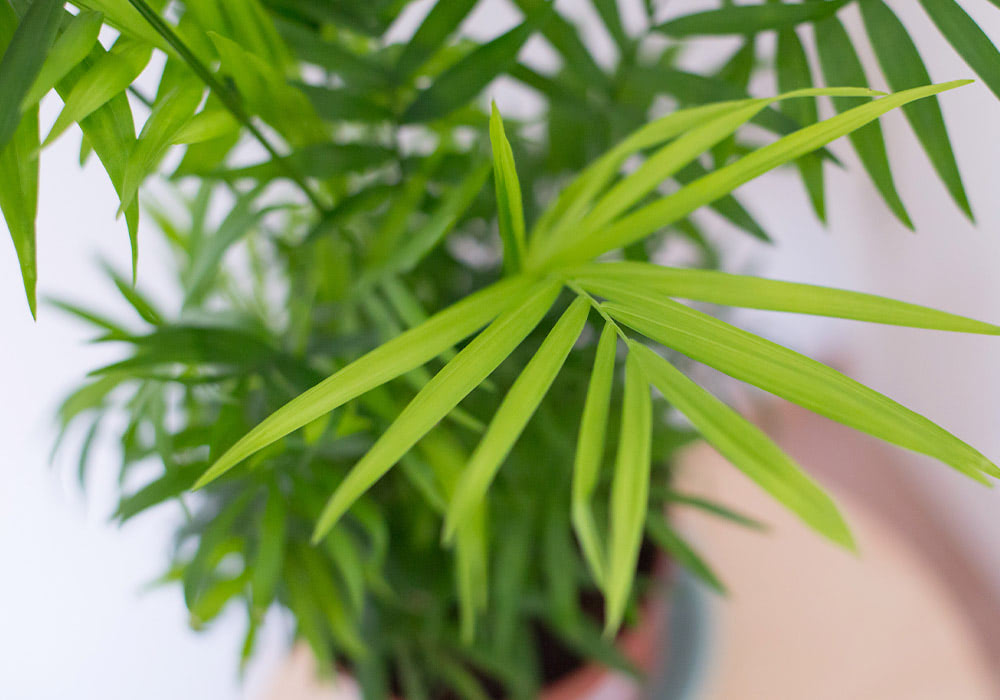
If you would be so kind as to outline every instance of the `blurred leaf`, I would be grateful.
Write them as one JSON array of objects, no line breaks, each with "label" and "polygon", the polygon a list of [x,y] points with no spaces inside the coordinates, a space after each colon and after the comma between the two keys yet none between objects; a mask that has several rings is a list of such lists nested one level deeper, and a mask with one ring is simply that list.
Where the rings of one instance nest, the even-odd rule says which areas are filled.
[{"label": "blurred leaf", "polygon": [[650,392],[647,379],[633,351],[629,353],[625,367],[625,384],[619,440],[610,499],[608,560],[606,570],[605,595],[606,600],[605,621],[605,633],[609,634],[617,630],[623,618],[636,572],[648,505],[652,421]]},{"label": "blurred leaf", "polygon": [[191,486],[198,474],[200,465],[190,465],[170,467],[161,477],[152,481],[137,491],[121,498],[113,517],[122,524],[139,514],[152,507],[181,496]]},{"label": "blurred leaf", "polygon": [[[866,29],[877,58],[891,88],[896,91],[929,84],[931,79],[915,45],[900,20],[882,0],[865,0],[859,4]],[[967,216],[972,219],[972,213],[951,146],[938,99],[934,97],[904,106],[903,110],[920,142],[953,199]]]},{"label": "blurred leaf", "polygon": [[284,497],[276,486],[272,486],[269,490],[260,523],[260,531],[257,550],[252,564],[250,582],[252,604],[255,616],[262,617],[274,599],[283,568],[287,525],[287,517]]},{"label": "blurred leaf", "polygon": [[[814,25],[815,41],[825,82],[830,86],[844,85],[867,86],[865,73],[851,40],[842,23],[834,16]],[[875,120],[850,132],[848,136],[863,165],[890,209],[906,227],[912,229],[913,225],[895,188],[880,124]],[[859,104],[860,100],[846,97],[834,97],[833,102],[837,111],[842,113]]]},{"label": "blurred leaf", "polygon": [[522,298],[529,286],[529,279],[513,278],[483,289],[434,316],[425,323],[380,346],[294,399],[267,418],[230,448],[197,482],[197,489],[226,472],[245,458],[333,409],[370,390],[423,364],[470,335]]},{"label": "blurred leaf", "polygon": [[[711,209],[737,227],[763,241],[771,241],[770,237],[756,220],[737,198],[732,195],[725,195],[709,205]],[[675,179],[684,186],[708,174],[708,170],[701,165],[698,160],[694,160],[675,174]]]},{"label": "blurred leaf", "polygon": [[42,145],[49,145],[74,122],[80,122],[117,96],[121,96],[146,66],[151,56],[151,47],[122,38],[118,40],[110,51],[102,54],[75,82],[64,99],[65,105]]},{"label": "blurred leaf", "polygon": [[387,430],[379,438],[362,460],[355,465],[331,496],[314,532],[314,539],[320,538],[328,532],[352,503],[383,475],[416,443],[492,372],[521,342],[535,327],[553,304],[560,290],[558,282],[544,282],[534,285],[511,301],[511,306],[478,335],[422,389]]},{"label": "blurred leaf", "polygon": [[525,248],[525,228],[521,189],[517,174],[512,150],[504,131],[503,123],[495,103],[493,102],[489,128],[493,154],[493,166],[500,236],[503,243],[503,253],[504,267],[508,274],[515,274],[521,269]]},{"label": "blurred leaf", "polygon": [[414,34],[404,45],[395,64],[395,71],[403,76],[411,76],[442,46],[475,6],[478,0],[448,0],[435,2]]},{"label": "blurred leaf", "polygon": [[[119,212],[122,212],[135,201],[140,184],[157,166],[181,129],[190,121],[201,100],[203,91],[200,85],[196,87],[182,86],[177,88],[155,104],[139,135],[126,164],[122,198]],[[133,266],[136,265],[137,250],[133,249]]]},{"label": "blurred leaf", "polygon": [[22,101],[41,70],[54,41],[64,14],[62,0],[34,0],[21,19],[13,35],[6,44],[0,64],[0,150],[4,149],[14,136],[22,117]]},{"label": "blurred leaf", "polygon": [[664,498],[671,504],[677,504],[694,508],[751,529],[762,531],[768,530],[768,526],[759,521],[716,502],[702,498],[679,493],[672,491],[665,491]]},{"label": "blurred leaf", "polygon": [[[775,70],[779,91],[784,92],[813,87],[812,75],[805,50],[794,28],[787,28],[778,32],[775,59]],[[796,160],[796,164],[817,217],[822,222],[826,222],[826,211],[824,185],[823,160],[819,153],[809,153]],[[781,103],[781,110],[804,127],[818,122],[818,108],[815,100],[792,100]]]},{"label": "blurred leaf", "polygon": [[740,185],[779,165],[795,159],[877,118],[890,110],[912,101],[967,84],[969,81],[956,81],[905,91],[884,97],[798,131],[752,152],[735,162],[715,171],[674,193],[636,211],[584,240],[575,242],[571,250],[565,250],[562,255],[573,260],[589,259],[639,240],[689,214],[704,205],[733,190]]},{"label": "blurred leaf", "polygon": [[[170,53],[170,48],[163,39],[132,5],[130,0],[73,0],[73,4],[79,7],[102,12],[106,22],[126,35]],[[167,0],[145,0],[147,4],[155,10],[162,10]]]},{"label": "blurred leaf", "polygon": [[921,5],[944,36],[972,69],[979,75],[994,94],[1000,97],[1000,52],[986,34],[955,0],[920,0]]},{"label": "blurred leaf", "polygon": [[650,513],[646,525],[646,531],[651,539],[675,561],[707,585],[718,593],[725,594],[725,588],[717,576],[697,552],[671,527],[667,523],[662,516]]},{"label": "blurred leaf", "polygon": [[687,417],[706,440],[734,465],[812,528],[829,539],[849,549],[854,549],[854,541],[837,507],[825,492],[759,429],[688,378],[665,359],[640,343],[630,343],[630,353],[634,353],[647,377],[661,391],[668,402]]},{"label": "blurred leaf", "polygon": [[443,117],[475,97],[491,81],[514,65],[518,53],[525,42],[553,13],[552,6],[545,2],[542,7],[528,15],[524,22],[493,40],[477,47],[469,55],[437,77],[430,87],[420,92],[402,115],[402,122],[424,122]]},{"label": "blurred leaf", "polygon": [[614,376],[617,335],[615,327],[610,323],[606,323],[599,340],[579,428],[574,465],[572,488],[572,522],[585,558],[597,584],[603,587],[606,579],[604,554],[591,507],[591,500],[596,490],[603,462],[607,427]]},{"label": "blurred leaf", "polygon": [[23,110],[35,105],[71,70],[88,56],[97,41],[99,32],[103,22],[103,16],[100,12],[84,11],[68,19],[61,34],[55,41],[44,61],[39,72],[21,102],[21,109]]},{"label": "blurred leaf", "polygon": [[358,121],[368,123],[389,119],[392,115],[389,109],[367,98],[364,93],[354,91],[346,87],[334,88],[301,84],[297,84],[298,89],[304,93],[315,109],[319,117],[327,121]]},{"label": "blurred leaf", "polygon": [[656,26],[654,30],[673,37],[685,37],[703,35],[727,35],[731,34],[748,35],[763,31],[789,27],[806,22],[813,22],[827,18],[851,0],[822,0],[798,4],[732,5],[719,9],[685,15]]},{"label": "blurred leaf", "polygon": [[468,462],[451,500],[444,528],[444,537],[447,542],[454,537],[455,532],[463,527],[468,516],[485,496],[496,474],[554,381],[582,330],[590,310],[588,299],[577,298],[554,326],[533,357],[526,365],[495,412],[487,429]]}]

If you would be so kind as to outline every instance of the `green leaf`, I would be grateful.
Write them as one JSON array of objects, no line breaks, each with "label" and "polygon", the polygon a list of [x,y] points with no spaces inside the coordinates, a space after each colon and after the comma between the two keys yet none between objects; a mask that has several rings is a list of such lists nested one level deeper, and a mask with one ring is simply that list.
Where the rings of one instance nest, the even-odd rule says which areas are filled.
[{"label": "green leaf", "polygon": [[493,155],[493,165],[500,235],[503,245],[503,253],[504,266],[509,274],[515,274],[520,270],[524,256],[525,242],[525,228],[521,189],[517,174],[512,150],[504,131],[503,123],[495,103],[492,103],[489,129]]},{"label": "green leaf", "polygon": [[972,69],[979,75],[994,94],[1000,98],[1000,53],[988,36],[962,8],[955,0],[920,0],[921,5],[944,36]]},{"label": "green leaf", "polygon": [[605,594],[606,602],[605,633],[609,634],[618,629],[624,616],[635,576],[647,513],[651,462],[652,409],[649,386],[638,359],[631,351],[625,364],[625,384],[619,441],[612,484],[609,516],[610,524]]},{"label": "green leaf", "polygon": [[[809,63],[803,46],[794,28],[787,28],[778,32],[775,56],[775,71],[779,90],[783,92],[812,87],[813,83]],[[819,153],[809,153],[796,160],[796,164],[817,217],[821,222],[826,222],[825,192],[824,187],[823,160]],[[818,121],[818,111],[816,102],[812,100],[794,100],[781,103],[782,111],[801,125],[808,126]],[[921,84],[928,84],[929,80]]]},{"label": "green leaf", "polygon": [[664,500],[672,504],[678,504],[694,508],[750,529],[764,531],[768,529],[767,525],[757,520],[716,502],[699,497],[683,494],[668,490],[663,495]]},{"label": "green leaf", "polygon": [[553,304],[561,288],[558,282],[539,282],[517,298],[513,307],[504,312],[474,339],[423,388],[338,486],[323,512],[314,532],[314,540],[320,538],[331,529],[350,505],[395,464],[403,455],[506,359],[539,322]]},{"label": "green leaf", "polygon": [[13,138],[0,152],[0,205],[17,254],[27,301],[32,317],[36,318],[37,259],[35,221],[37,213],[38,191],[38,150],[39,142],[38,119],[38,107],[33,107],[22,118]]},{"label": "green leaf", "polygon": [[291,401],[263,421],[224,453],[198,481],[195,488],[200,488],[223,474],[244,459],[288,434],[356,397],[427,362],[485,325],[511,305],[520,302],[531,282],[528,278],[518,277],[505,280],[471,295],[434,316],[423,324],[402,334],[358,359]]},{"label": "green leaf", "polygon": [[410,233],[404,241],[390,253],[379,269],[379,273],[389,272],[400,273],[409,272],[430,252],[443,240],[470,207],[482,189],[492,169],[491,163],[484,163],[469,173],[460,183],[449,190],[441,199],[440,203],[427,220]]},{"label": "green leaf", "polygon": [[[863,21],[875,54],[891,88],[897,91],[931,83],[929,74],[912,39],[898,18],[882,0],[865,0],[859,3]],[[964,188],[948,135],[938,99],[934,97],[904,106],[903,111],[935,169],[957,205],[971,220],[973,216]]]},{"label": "green leaf", "polygon": [[[812,151],[872,121],[888,111],[915,100],[968,84],[970,81],[956,81],[901,92],[881,98],[795,132],[755,151],[729,165],[717,170],[674,193],[640,209],[583,240],[574,241],[560,252],[555,260],[576,261],[588,260],[642,239],[659,229],[669,225],[761,174]],[[541,265],[545,262],[538,259],[537,264]]]},{"label": "green leaf", "polygon": [[63,16],[63,0],[34,0],[27,9],[5,49],[0,64],[0,149],[7,145],[14,136],[22,117],[22,101],[41,70],[54,41]]},{"label": "green leaf", "polygon": [[497,409],[485,433],[469,460],[451,500],[444,527],[444,540],[450,542],[457,530],[461,529],[474,509],[485,497],[491,483],[552,384],[581,333],[590,310],[590,300],[580,297],[574,301],[556,324],[518,377]]},{"label": "green leaf", "polygon": [[602,587],[606,578],[603,549],[594,519],[591,500],[596,490],[603,461],[607,427],[614,376],[617,341],[617,333],[612,323],[606,323],[599,340],[579,428],[574,463],[572,489],[572,520],[581,548],[595,581]]},{"label": "green leaf", "polygon": [[45,139],[43,146],[49,145],[73,123],[81,121],[117,96],[121,96],[146,66],[151,56],[151,48],[147,45],[121,38],[110,51],[102,54],[75,83],[64,100],[65,105]]},{"label": "green leaf", "polygon": [[[135,143],[135,129],[132,112],[126,95],[122,93],[115,96],[85,118],[79,124],[85,139],[96,153],[120,198],[123,191],[125,169],[128,156]],[[87,77],[107,55],[103,48],[97,45],[83,62],[57,83],[56,89],[65,102],[81,83],[86,85]],[[124,211],[132,250],[137,250],[139,215],[138,203],[134,203]],[[133,267],[133,280],[135,271]]]},{"label": "green leaf", "polygon": [[296,84],[297,88],[305,94],[315,109],[320,118],[329,121],[356,121],[368,123],[382,121],[390,118],[392,114],[389,109],[368,99],[363,93],[346,88],[333,88],[303,84]]},{"label": "green leaf", "polygon": [[100,12],[86,11],[70,18],[45,59],[40,71],[21,102],[22,111],[40,102],[45,95],[76,66],[88,56],[98,40],[99,31],[103,23],[103,16]]},{"label": "green leaf", "polygon": [[[73,0],[73,4],[79,7],[102,12],[106,22],[126,35],[160,49],[170,54],[171,49],[159,34],[142,16],[133,6],[130,0]],[[155,9],[162,9],[165,4],[164,0],[152,0],[149,4]]]},{"label": "green leaf", "polygon": [[647,519],[646,531],[651,539],[662,549],[669,554],[671,558],[712,589],[721,594],[725,594],[725,587],[714,572],[702,558],[660,515],[650,513]]},{"label": "green leaf", "polygon": [[276,486],[272,486],[269,490],[260,522],[258,545],[250,571],[251,598],[254,615],[260,618],[267,610],[274,598],[283,567],[286,539],[287,519],[286,508],[283,495]]},{"label": "green leaf", "polygon": [[[771,241],[770,237],[767,233],[738,199],[731,195],[725,195],[709,205],[715,212],[737,227],[763,241]],[[675,174],[675,179],[683,185],[689,184],[701,177],[705,176],[709,172],[698,160],[694,160]]]},{"label": "green leaf", "polygon": [[584,220],[584,229],[579,235],[586,236],[588,232],[602,228],[625,212],[683,167],[693,161],[700,155],[732,134],[767,105],[768,100],[755,100],[746,105],[716,117],[694,128],[663,147],[649,157],[633,172],[614,185],[593,207]]},{"label": "green leaf", "polygon": [[732,5],[719,9],[685,15],[656,26],[654,30],[673,37],[724,35],[751,35],[762,31],[786,28],[805,22],[815,22],[829,17],[851,0],[824,0],[820,2],[808,2],[801,4]]},{"label": "green leaf", "polygon": [[759,429],[714,396],[700,387],[662,357],[646,346],[632,342],[629,353],[634,353],[647,377],[671,405],[687,417],[703,437],[734,465],[812,528],[832,541],[850,549],[854,548],[853,538],[835,504],[826,493]]},{"label": "green leaf", "polygon": [[629,289],[640,289],[656,298],[672,297],[723,305],[841,318],[908,327],[993,335],[1000,335],[1000,327],[949,313],[880,296],[826,287],[731,274],[717,271],[677,268],[637,262],[588,263],[566,271],[567,276],[590,292],[610,298],[620,292],[627,293]]},{"label": "green leaf", "polygon": [[427,122],[444,116],[472,100],[491,81],[500,74],[506,71],[515,63],[518,52],[530,36],[551,16],[553,9],[549,3],[532,13],[519,25],[491,41],[479,46],[463,59],[440,75],[431,86],[420,92],[401,117],[403,122]]},{"label": "green leaf", "polygon": [[[120,213],[134,203],[141,182],[156,168],[182,128],[190,121],[201,100],[203,91],[201,86],[182,85],[176,88],[156,103],[142,130],[126,164],[121,203],[119,209]],[[137,251],[133,248],[133,258],[137,257]],[[137,264],[134,258],[133,267]]]},{"label": "green leaf", "polygon": [[[825,83],[830,86],[841,85],[867,86],[867,81],[863,67],[843,24],[834,16],[814,25],[815,40]],[[913,225],[895,188],[880,124],[876,120],[852,131],[849,138],[863,165],[890,209],[906,227],[912,229]],[[843,112],[858,104],[860,100],[844,97],[834,97],[833,102],[837,112]]]},{"label": "green leaf", "polygon": [[612,303],[605,305],[608,312],[642,334],[696,360],[822,415],[896,445],[936,458],[977,481],[989,483],[984,474],[1000,477],[1000,470],[977,451],[932,422],[879,393],[812,359],[675,302],[640,293],[616,293]]},{"label": "green leaf", "polygon": [[435,2],[421,24],[413,35],[404,45],[395,65],[395,71],[402,76],[411,76],[433,55],[444,45],[448,38],[459,26],[476,4],[477,0],[449,0],[442,2]]}]

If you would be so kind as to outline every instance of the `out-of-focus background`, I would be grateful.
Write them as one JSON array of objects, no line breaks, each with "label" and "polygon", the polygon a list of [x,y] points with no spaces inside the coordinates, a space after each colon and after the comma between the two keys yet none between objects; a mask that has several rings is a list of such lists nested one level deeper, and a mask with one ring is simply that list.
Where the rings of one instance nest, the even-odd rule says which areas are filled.
[{"label": "out-of-focus background", "polygon": [[[27,700],[55,698],[255,698],[282,657],[290,628],[278,617],[269,624],[258,655],[242,681],[236,668],[243,621],[236,610],[202,633],[190,632],[179,588],[148,588],[162,572],[174,514],[159,509],[120,529],[109,523],[118,457],[113,443],[97,443],[85,493],[77,484],[71,449],[50,464],[57,401],[90,370],[113,359],[114,349],[88,345],[87,330],[42,302],[36,324],[26,310],[15,256],[4,232],[0,239],[0,631],[0,697]],[[830,225],[824,230],[814,219],[801,186],[791,172],[772,173],[743,188],[741,194],[777,241],[768,248],[718,224],[715,237],[729,249],[726,266],[731,270],[883,294],[995,322],[1000,321],[1000,138],[1000,102],[980,83],[944,95],[943,109],[978,223],[971,225],[950,202],[900,113],[882,119],[898,186],[917,228],[916,234],[903,230],[880,201],[846,143],[833,146],[848,168],[828,168]],[[995,339],[751,312],[739,315],[739,323],[843,368],[857,378],[934,420],[1000,461],[1000,354]],[[69,133],[43,155],[39,221],[40,295],[68,298],[107,309],[121,304],[96,262],[102,256],[127,269],[128,244],[123,222],[113,220],[118,200],[97,163],[78,168],[79,136]],[[897,473],[961,539],[970,560],[988,581],[990,595],[1000,601],[1000,496],[919,456],[896,453],[907,468]],[[895,0],[889,2],[913,34],[935,81],[972,76],[913,0]],[[155,294],[171,295],[165,251],[147,217],[140,245],[139,285]],[[470,18],[464,30],[479,37],[499,34],[519,17],[504,0],[484,3]],[[533,101],[503,81],[491,90],[506,113],[530,113]],[[994,40],[1000,42],[1000,13],[987,2],[962,3]],[[560,0],[557,5],[589,27],[597,27],[588,0]],[[722,42],[691,52],[690,61],[717,61],[728,47]],[[707,4],[687,0],[662,4],[664,18]],[[544,64],[547,51],[541,40],[533,40],[523,49]],[[43,123],[52,123],[60,105],[49,101],[43,111]],[[851,31],[860,31],[854,8],[841,13]],[[758,83],[754,94],[770,94],[775,86]],[[411,20],[418,20],[427,3],[416,3]],[[595,29],[587,38],[608,43]]]}]

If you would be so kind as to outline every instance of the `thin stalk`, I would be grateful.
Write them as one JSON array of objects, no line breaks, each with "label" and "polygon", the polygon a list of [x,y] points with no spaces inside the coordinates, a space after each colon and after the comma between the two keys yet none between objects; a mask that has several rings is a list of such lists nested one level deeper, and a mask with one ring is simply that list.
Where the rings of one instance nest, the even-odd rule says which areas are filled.
[{"label": "thin stalk", "polygon": [[225,108],[238,120],[265,149],[276,162],[285,175],[297,184],[315,208],[322,213],[326,211],[326,206],[300,173],[277,150],[266,137],[253,123],[237,96],[223,84],[219,82],[213,74],[184,43],[169,24],[143,0],[129,0],[130,3],[166,41],[220,100]]}]

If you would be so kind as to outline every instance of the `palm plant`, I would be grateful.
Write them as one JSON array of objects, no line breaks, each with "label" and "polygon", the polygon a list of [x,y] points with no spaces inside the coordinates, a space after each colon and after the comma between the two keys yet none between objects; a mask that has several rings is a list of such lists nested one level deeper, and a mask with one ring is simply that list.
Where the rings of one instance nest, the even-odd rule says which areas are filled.
[{"label": "palm plant", "polygon": [[[623,621],[633,620],[651,571],[641,562],[644,542],[653,542],[717,589],[723,586],[661,514],[670,502],[685,501],[746,523],[739,514],[670,489],[671,455],[697,433],[817,532],[844,547],[854,542],[832,499],[760,431],[686,375],[696,361],[893,444],[928,455],[985,484],[1000,471],[979,452],[927,419],[824,365],[676,300],[992,335],[999,327],[935,310],[859,293],[717,272],[718,250],[703,236],[700,212],[708,207],[759,240],[769,236],[732,192],[773,168],[795,164],[819,219],[825,218],[824,167],[839,162],[825,146],[846,135],[888,207],[911,226],[893,182],[878,117],[902,108],[957,206],[972,217],[936,96],[967,81],[933,85],[906,30],[883,0],[732,5],[663,20],[646,1],[643,31],[630,33],[614,0],[590,0],[618,55],[610,71],[591,52],[576,26],[545,0],[516,0],[522,19],[486,43],[454,38],[476,0],[436,2],[404,43],[386,40],[412,9],[406,0],[197,2],[0,0],[0,204],[17,250],[31,313],[35,313],[34,223],[39,150],[78,124],[82,159],[97,155],[118,195],[133,249],[131,278],[109,267],[109,277],[137,313],[130,322],[55,300],[129,352],[122,361],[100,369],[60,409],[62,425],[89,418],[80,465],[108,413],[124,412],[121,522],[163,502],[180,502],[183,516],[165,582],[180,581],[195,627],[210,623],[226,605],[241,600],[248,612],[246,659],[264,612],[274,603],[288,610],[323,666],[350,665],[369,696],[533,696],[548,674],[539,641],[553,637],[580,656],[628,668],[612,641]],[[173,248],[180,303],[169,306],[145,297],[135,285],[140,186],[161,173],[174,184],[144,208]],[[1000,95],[1000,54],[955,0],[920,0],[929,15],[987,86]],[[502,74],[543,96],[544,117],[504,122],[496,106],[485,111],[479,94]],[[892,95],[872,90],[837,13],[857,4]],[[708,74],[684,72],[677,62],[686,44],[701,35],[739,35],[740,47]],[[680,238],[695,244],[701,265],[682,269],[653,262],[664,242]],[[531,66],[521,48],[535,34],[545,38],[563,63],[555,73]],[[38,102],[53,89],[65,104],[44,140],[39,135]],[[760,72],[772,73],[782,95],[750,98],[746,86]],[[800,30],[812,30],[824,87],[814,87]],[[136,80],[160,56],[156,94],[146,95]],[[136,484],[136,464],[157,462],[160,475]],[[762,146],[743,127],[752,122],[777,137]],[[778,34],[774,56],[761,55],[759,35]],[[818,97],[832,97],[835,115],[819,121]],[[116,31],[108,49],[98,38],[105,25]],[[598,590],[602,621],[587,613]],[[147,114],[137,136],[133,110]],[[184,155],[163,173],[174,147]],[[690,428],[663,419],[682,413]]]}]

